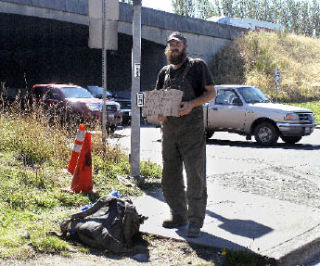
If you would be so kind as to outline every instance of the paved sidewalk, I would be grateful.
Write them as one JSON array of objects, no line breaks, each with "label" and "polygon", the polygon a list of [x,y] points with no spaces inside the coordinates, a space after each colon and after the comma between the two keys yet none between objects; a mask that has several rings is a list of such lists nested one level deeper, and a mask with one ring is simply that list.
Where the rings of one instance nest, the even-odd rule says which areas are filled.
[{"label": "paved sidewalk", "polygon": [[137,198],[134,203],[139,213],[149,217],[141,227],[141,231],[152,234],[176,239],[185,240],[189,242],[212,247],[240,250],[247,249],[261,255],[276,259],[280,265],[295,265],[302,264],[309,259],[320,253],[320,209],[308,207],[265,197],[245,193],[223,188],[209,181],[208,184],[208,203],[205,221],[200,237],[195,239],[186,237],[186,227],[175,229],[166,229],[161,226],[163,219],[169,216],[169,210],[167,205],[164,201],[160,189],[152,194]]}]

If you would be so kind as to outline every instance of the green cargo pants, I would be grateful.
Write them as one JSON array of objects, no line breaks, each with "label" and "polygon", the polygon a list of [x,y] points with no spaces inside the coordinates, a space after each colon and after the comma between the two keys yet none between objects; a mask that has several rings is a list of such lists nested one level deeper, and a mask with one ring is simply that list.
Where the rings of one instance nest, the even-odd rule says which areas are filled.
[{"label": "green cargo pants", "polygon": [[[206,176],[206,146],[205,133],[203,119],[203,111],[201,106],[193,109],[191,113],[185,116],[179,117],[168,117],[167,121],[162,124],[162,150],[163,162],[162,187],[164,196],[171,210],[172,215],[179,215],[185,217],[187,216],[189,221],[196,224],[200,227],[202,227],[206,209],[207,199]],[[185,190],[183,175],[183,163],[186,173],[187,189]]]}]

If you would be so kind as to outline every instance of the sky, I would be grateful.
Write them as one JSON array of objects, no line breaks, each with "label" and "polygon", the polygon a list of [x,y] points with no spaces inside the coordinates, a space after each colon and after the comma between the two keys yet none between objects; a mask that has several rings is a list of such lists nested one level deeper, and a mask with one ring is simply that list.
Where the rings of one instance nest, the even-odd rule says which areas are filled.
[{"label": "sky", "polygon": [[172,0],[142,0],[142,5],[143,7],[147,7],[164,11],[173,13],[172,3],[171,5]]}]

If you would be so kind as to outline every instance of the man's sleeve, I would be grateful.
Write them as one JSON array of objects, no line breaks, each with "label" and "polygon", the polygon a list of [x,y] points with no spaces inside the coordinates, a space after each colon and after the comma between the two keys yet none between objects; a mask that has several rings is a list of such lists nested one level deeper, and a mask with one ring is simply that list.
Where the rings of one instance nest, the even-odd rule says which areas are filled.
[{"label": "man's sleeve", "polygon": [[163,89],[164,84],[165,72],[165,67],[161,69],[158,75],[155,89],[159,90],[162,89]]},{"label": "man's sleeve", "polygon": [[214,85],[214,82],[212,76],[206,63],[202,60],[200,61],[199,62],[199,70],[200,82],[202,86],[200,87],[203,87],[209,85]]}]

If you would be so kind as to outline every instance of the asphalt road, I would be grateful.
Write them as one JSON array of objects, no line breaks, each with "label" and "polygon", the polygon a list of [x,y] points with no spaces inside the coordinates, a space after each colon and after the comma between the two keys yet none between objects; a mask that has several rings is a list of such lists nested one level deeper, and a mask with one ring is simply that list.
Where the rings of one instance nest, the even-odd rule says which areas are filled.
[{"label": "asphalt road", "polygon": [[[320,154],[320,129],[315,129],[312,135],[304,137],[299,143],[292,145],[285,144],[279,139],[278,143],[271,147],[265,147],[256,143],[254,139],[247,141],[244,136],[229,133],[219,132],[215,133],[211,139],[207,141],[207,173],[208,179],[214,180],[217,184],[236,189],[240,191],[248,192],[260,195],[267,195],[271,197],[305,205],[320,208],[320,166],[319,162]],[[150,127],[142,127],[140,133],[141,137],[140,146],[140,156],[141,160],[150,160],[162,165],[161,152],[161,135],[160,128]],[[131,144],[130,127],[125,129],[116,131],[116,137],[108,141],[114,144],[118,144],[129,153]]]},{"label": "asphalt road", "polygon": [[[280,138],[277,144],[271,147],[264,147],[256,143],[254,139],[248,141],[242,135],[220,132],[216,132],[211,139],[207,141],[207,162],[208,168],[207,172],[208,176],[221,173],[227,173],[235,171],[244,170],[248,171],[270,165],[274,166],[294,168],[298,170],[306,169],[307,172],[319,170],[319,165],[318,160],[320,152],[320,129],[315,129],[312,135],[303,137],[301,141],[294,145],[284,144]],[[140,133],[141,137],[140,145],[141,149],[140,154],[141,159],[145,160],[149,159],[160,164],[161,164],[161,133],[159,128],[151,127],[142,127]],[[116,136],[120,136],[110,140],[110,142],[120,144],[126,150],[130,152],[131,139],[130,134],[130,127],[116,131]],[[214,160],[220,160],[222,164],[215,164]]]}]

